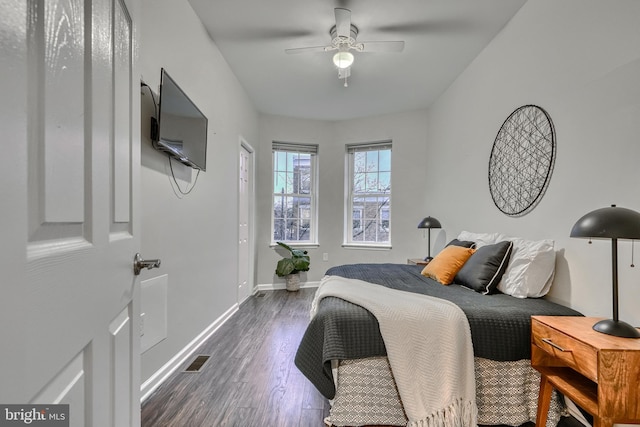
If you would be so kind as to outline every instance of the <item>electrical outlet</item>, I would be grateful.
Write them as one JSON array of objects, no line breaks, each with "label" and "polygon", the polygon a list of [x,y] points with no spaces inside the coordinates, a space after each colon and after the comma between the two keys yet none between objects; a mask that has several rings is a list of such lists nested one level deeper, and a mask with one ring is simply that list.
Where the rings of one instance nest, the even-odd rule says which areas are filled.
[{"label": "electrical outlet", "polygon": [[327,261],[329,260],[329,256],[328,253],[323,253],[322,257],[323,261]]}]

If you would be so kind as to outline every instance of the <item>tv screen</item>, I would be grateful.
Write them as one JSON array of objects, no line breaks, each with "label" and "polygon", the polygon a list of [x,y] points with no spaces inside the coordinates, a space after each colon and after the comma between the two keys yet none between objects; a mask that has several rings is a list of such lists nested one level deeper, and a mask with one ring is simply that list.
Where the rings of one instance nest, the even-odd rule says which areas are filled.
[{"label": "tv screen", "polygon": [[156,149],[163,151],[188,166],[204,171],[206,170],[207,128],[208,122],[207,118],[188,97],[163,68],[161,74],[160,96],[157,139],[154,144]]}]

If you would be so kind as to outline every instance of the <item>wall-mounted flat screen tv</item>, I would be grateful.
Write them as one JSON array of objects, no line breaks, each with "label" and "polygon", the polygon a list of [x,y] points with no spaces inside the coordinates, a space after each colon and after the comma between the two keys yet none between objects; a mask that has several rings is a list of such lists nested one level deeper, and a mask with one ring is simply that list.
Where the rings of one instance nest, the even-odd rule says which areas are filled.
[{"label": "wall-mounted flat screen tv", "polygon": [[157,136],[154,142],[154,148],[163,151],[186,165],[202,171],[206,171],[207,131],[208,121],[206,117],[175,82],[164,69],[161,69],[161,78]]}]

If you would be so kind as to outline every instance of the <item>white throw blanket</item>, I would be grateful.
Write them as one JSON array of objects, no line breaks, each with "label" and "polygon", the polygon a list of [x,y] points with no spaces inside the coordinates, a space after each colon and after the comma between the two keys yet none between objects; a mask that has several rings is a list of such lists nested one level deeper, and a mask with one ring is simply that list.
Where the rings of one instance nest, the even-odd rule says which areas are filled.
[{"label": "white throw blanket", "polygon": [[408,420],[408,427],[463,427],[476,425],[477,411],[475,400],[475,380],[473,350],[469,325],[466,316],[458,306],[448,301],[424,295],[390,289],[382,286],[354,279],[348,279],[337,276],[326,276],[322,280],[312,303],[311,316],[315,315],[318,303],[323,297],[334,296],[361,306],[369,311],[377,318],[391,368]]}]

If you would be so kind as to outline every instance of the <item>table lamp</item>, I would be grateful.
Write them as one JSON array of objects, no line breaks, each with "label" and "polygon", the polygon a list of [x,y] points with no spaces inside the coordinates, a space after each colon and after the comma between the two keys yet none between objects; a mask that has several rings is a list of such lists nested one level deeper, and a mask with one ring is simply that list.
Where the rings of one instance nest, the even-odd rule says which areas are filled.
[{"label": "table lamp", "polygon": [[428,229],[428,256],[423,260],[427,261],[431,261],[433,258],[430,253],[431,246],[430,241],[430,230],[433,228],[441,228],[440,222],[436,219],[432,217],[428,216],[419,223],[417,228],[422,229]]},{"label": "table lamp", "polygon": [[570,234],[571,237],[577,237],[594,239],[603,238],[612,240],[612,274],[613,296],[613,319],[607,319],[597,322],[592,328],[599,332],[620,337],[635,338],[640,338],[640,333],[638,329],[623,321],[619,320],[618,311],[618,294],[617,239],[640,239],[640,213],[632,210],[611,205],[611,207],[601,208],[588,213],[578,220],[573,227]]}]

